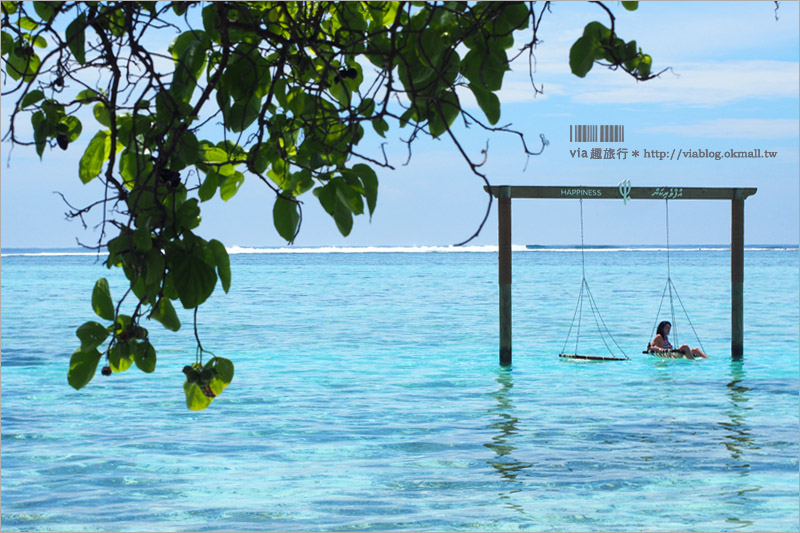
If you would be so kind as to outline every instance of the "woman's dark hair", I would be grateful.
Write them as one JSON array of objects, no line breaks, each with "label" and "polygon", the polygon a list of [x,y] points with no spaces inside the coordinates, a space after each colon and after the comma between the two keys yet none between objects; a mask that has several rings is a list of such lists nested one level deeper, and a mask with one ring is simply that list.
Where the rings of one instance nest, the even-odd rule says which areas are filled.
[{"label": "woman's dark hair", "polygon": [[670,322],[665,320],[660,322],[657,327],[656,334],[662,336],[662,338],[666,338],[666,335],[664,331],[664,329],[668,324],[671,328],[671,324]]}]

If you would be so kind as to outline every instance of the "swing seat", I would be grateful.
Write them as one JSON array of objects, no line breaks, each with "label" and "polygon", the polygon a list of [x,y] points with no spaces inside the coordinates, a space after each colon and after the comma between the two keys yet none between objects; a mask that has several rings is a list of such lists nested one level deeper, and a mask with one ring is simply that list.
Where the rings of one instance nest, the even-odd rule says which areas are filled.
[{"label": "swing seat", "polygon": [[649,354],[658,357],[668,359],[688,359],[692,360],[696,358],[692,355],[688,356],[682,352],[676,350],[672,350],[665,352],[648,351],[646,350],[641,353],[645,354]]},{"label": "swing seat", "polygon": [[574,354],[560,353],[559,356],[560,358],[577,360],[600,361],[627,361],[630,359],[626,357],[605,356],[585,355],[578,354]]}]

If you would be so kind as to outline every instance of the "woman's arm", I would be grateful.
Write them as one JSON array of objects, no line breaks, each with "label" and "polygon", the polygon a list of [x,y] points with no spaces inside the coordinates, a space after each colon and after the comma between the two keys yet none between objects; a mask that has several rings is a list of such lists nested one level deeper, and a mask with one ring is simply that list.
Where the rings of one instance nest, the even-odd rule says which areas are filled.
[{"label": "woman's arm", "polygon": [[651,344],[651,350],[661,353],[668,351],[664,347],[664,339],[659,333],[653,340]]}]

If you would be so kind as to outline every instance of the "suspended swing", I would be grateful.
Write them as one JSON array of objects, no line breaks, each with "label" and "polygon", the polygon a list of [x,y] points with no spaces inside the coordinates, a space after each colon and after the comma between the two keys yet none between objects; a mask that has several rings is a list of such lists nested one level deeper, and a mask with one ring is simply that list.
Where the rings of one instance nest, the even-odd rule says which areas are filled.
[{"label": "suspended swing", "polygon": [[[592,295],[585,274],[584,237],[582,198],[580,198],[581,255],[582,267],[582,276],[580,292],[571,324],[559,357],[564,359],[594,361],[623,361],[630,360],[614,339],[607,327]],[[579,354],[579,347],[584,298],[592,312],[600,338],[608,351],[609,355],[589,355]],[[575,348],[573,353],[567,353],[566,351],[573,329],[576,329],[575,340]],[[619,353],[615,352],[609,345],[604,335],[604,331],[616,347]]]},{"label": "suspended swing", "polygon": [[[666,225],[667,279],[656,316],[654,326],[649,339],[654,339],[665,298],[669,294],[669,308],[671,319],[671,327],[670,334],[675,342],[672,342],[673,346],[682,346],[678,340],[678,327],[675,318],[675,309],[673,295],[677,300],[692,331],[702,351],[706,352],[685,307],[679,296],[676,288],[671,279],[670,262],[669,221],[669,206],[668,199],[665,199]],[[641,353],[646,354],[650,354],[657,357],[666,358],[677,359],[681,358],[694,359],[694,355],[687,355],[677,349],[664,352],[658,352],[650,349],[650,342],[648,342],[648,348]]]}]

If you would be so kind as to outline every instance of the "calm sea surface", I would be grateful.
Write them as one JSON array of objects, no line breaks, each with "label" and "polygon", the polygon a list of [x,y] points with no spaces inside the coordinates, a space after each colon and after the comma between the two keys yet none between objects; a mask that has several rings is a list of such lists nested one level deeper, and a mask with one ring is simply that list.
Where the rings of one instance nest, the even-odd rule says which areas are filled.
[{"label": "calm sea surface", "polygon": [[[345,531],[358,530],[641,531],[798,531],[798,250],[746,250],[745,255],[745,361],[730,361],[730,256],[723,250],[672,251],[672,277],[710,360],[662,360],[640,353],[651,334],[666,278],[664,251],[606,249],[586,253],[586,277],[606,324],[630,362],[578,363],[558,359],[575,309],[581,281],[580,252],[544,250],[514,252],[514,361],[511,370],[498,367],[497,260],[495,253],[284,253],[232,255],[233,287],[227,296],[220,289],[200,311],[198,328],[204,347],[236,362],[232,385],[203,413],[185,409],[181,368],[195,359],[191,315],[180,309],[184,328],[174,334],[148,323],[159,356],[156,372],[148,377],[136,369],[106,378],[99,375],[82,391],[73,391],[66,383],[69,357],[79,344],[73,330],[93,316],[89,297],[96,278],[108,276],[113,296],[121,295],[126,284],[120,273],[106,270],[91,256],[17,255],[2,251],[2,529],[8,531]],[[590,315],[584,313],[579,352],[606,354]],[[680,343],[698,344],[681,313],[676,318]]]}]

